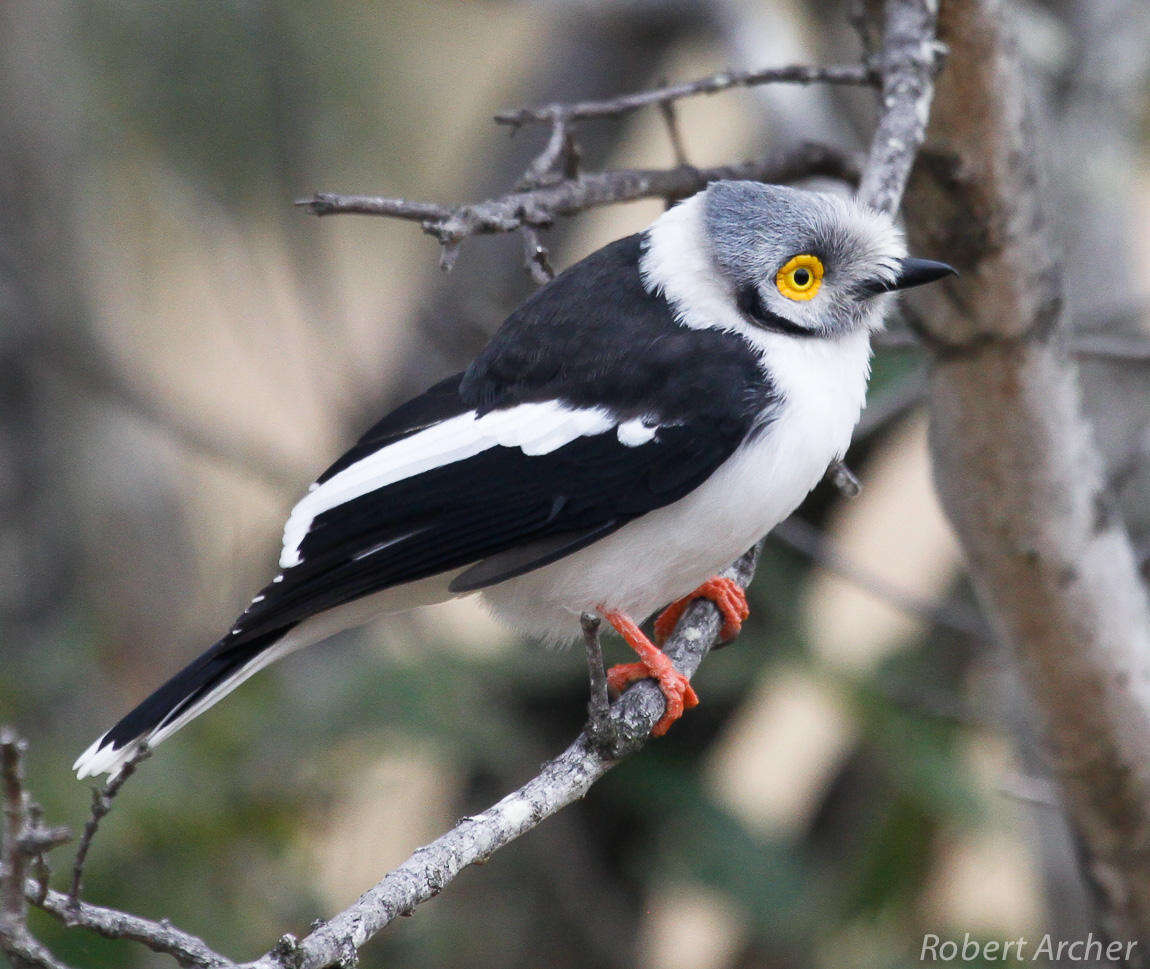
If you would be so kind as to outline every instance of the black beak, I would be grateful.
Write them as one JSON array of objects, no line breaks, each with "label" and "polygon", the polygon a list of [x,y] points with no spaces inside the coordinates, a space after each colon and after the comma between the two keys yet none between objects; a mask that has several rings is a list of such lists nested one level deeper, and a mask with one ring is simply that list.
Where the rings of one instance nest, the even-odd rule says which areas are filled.
[{"label": "black beak", "polygon": [[893,282],[875,281],[863,284],[861,291],[864,298],[883,293],[912,288],[933,282],[949,275],[958,276],[957,271],[948,264],[936,261],[912,258],[901,259],[899,272]]}]

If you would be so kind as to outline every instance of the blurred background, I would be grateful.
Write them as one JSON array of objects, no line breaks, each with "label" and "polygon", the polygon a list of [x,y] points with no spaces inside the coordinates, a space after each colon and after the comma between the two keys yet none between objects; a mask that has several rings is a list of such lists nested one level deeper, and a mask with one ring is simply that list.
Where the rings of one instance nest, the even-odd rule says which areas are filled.
[{"label": "blurred background", "polygon": [[[0,52],[0,717],[30,738],[30,784],[53,822],[82,826],[90,797],[68,766],[101,730],[216,638],[273,568],[283,518],[315,473],[386,409],[465,363],[530,287],[516,237],[470,240],[450,276],[438,270],[436,245],[414,225],[352,216],[315,220],[291,204],[314,190],[363,192],[453,203],[509,190],[547,134],[491,124],[497,108],[617,94],[725,69],[859,60],[847,2],[784,0],[337,3],[332,0],[4,0]],[[865,489],[849,502],[824,484],[766,546],[742,638],[706,661],[695,682],[704,702],[667,736],[612,772],[589,796],[460,879],[363,950],[361,966],[733,968],[914,966],[924,932],[991,939],[1084,936],[1095,922],[1012,670],[968,589],[959,552],[932,495],[920,397],[923,359],[894,321],[850,460]],[[518,642],[467,600],[383,621],[282,661],[168,742],[127,787],[97,840],[87,870],[87,898],[179,924],[234,958],[249,958],[347,904],[416,847],[524,781],[581,728],[587,695],[583,654]],[[1140,0],[1047,0],[1007,5],[1018,22],[1043,123],[1039,140],[1066,265],[1087,403],[1112,469],[1114,489],[1143,552],[1148,551],[1150,370],[1145,347],[1150,274],[1150,20]],[[678,111],[686,152],[695,165],[730,163],[809,138],[856,149],[870,138],[872,92],[774,87],[684,102]],[[673,165],[673,151],[657,111],[579,129],[587,168]],[[602,209],[558,226],[545,238],[558,268],[654,219],[659,201]],[[33,925],[63,960],[88,967],[169,965],[168,959],[41,921]]]}]

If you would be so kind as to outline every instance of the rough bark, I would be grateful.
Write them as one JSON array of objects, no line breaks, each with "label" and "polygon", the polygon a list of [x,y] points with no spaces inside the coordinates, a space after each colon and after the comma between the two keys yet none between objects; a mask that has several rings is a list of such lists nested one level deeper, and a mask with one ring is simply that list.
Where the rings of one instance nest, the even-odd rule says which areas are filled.
[{"label": "rough bark", "polygon": [[925,296],[924,337],[934,351],[930,377],[931,449],[939,497],[963,545],[983,601],[1004,639],[1013,647],[1040,717],[1052,769],[1084,848],[1088,873],[1104,900],[1109,931],[1127,939],[1150,939],[1150,613],[1129,538],[1107,494],[1102,465],[1082,413],[1076,364],[1061,341],[1063,272],[1054,255],[1023,80],[1000,0],[946,0],[939,35],[951,46],[947,69],[940,81],[925,169],[907,201],[912,225],[931,227],[919,247],[953,263],[963,275],[940,295]]}]

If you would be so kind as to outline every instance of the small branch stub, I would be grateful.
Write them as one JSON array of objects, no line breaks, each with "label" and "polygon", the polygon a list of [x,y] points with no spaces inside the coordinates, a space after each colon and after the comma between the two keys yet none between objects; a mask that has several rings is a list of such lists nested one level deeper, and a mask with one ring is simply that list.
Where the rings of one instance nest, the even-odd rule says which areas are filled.
[{"label": "small branch stub", "polygon": [[115,775],[108,780],[102,788],[93,788],[91,812],[80,840],[73,866],[72,880],[68,898],[68,907],[74,909],[78,907],[82,886],[84,868],[88,853],[101,821],[111,810],[113,800],[124,784],[135,772],[139,764],[150,756],[151,751],[146,743],[140,743],[135,752],[124,764]]},{"label": "small branch stub", "polygon": [[580,620],[585,644],[589,675],[590,696],[588,705],[589,717],[587,733],[598,748],[605,751],[613,749],[618,740],[611,719],[607,680],[600,638],[601,618],[593,613],[583,613]]}]

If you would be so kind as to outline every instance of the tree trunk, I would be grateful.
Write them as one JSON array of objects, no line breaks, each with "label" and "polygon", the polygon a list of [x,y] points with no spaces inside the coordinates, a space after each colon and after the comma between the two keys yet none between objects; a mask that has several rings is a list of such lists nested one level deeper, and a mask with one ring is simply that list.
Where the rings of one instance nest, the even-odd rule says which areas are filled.
[{"label": "tree trunk", "polygon": [[[1051,764],[1084,850],[1086,867],[1115,938],[1150,939],[1150,617],[1129,537],[1108,493],[1101,463],[1081,407],[1077,368],[1061,345],[1063,275],[1048,228],[1022,74],[1000,0],[950,0],[943,5],[939,34],[952,50],[939,84],[927,156],[907,200],[911,224],[926,227],[917,248],[955,264],[963,278],[923,298],[925,338],[934,351],[930,384],[931,443],[937,489],[965,550],[983,602],[1015,654],[1040,716]],[[1074,284],[1091,287],[1093,281],[1072,276]]]}]

